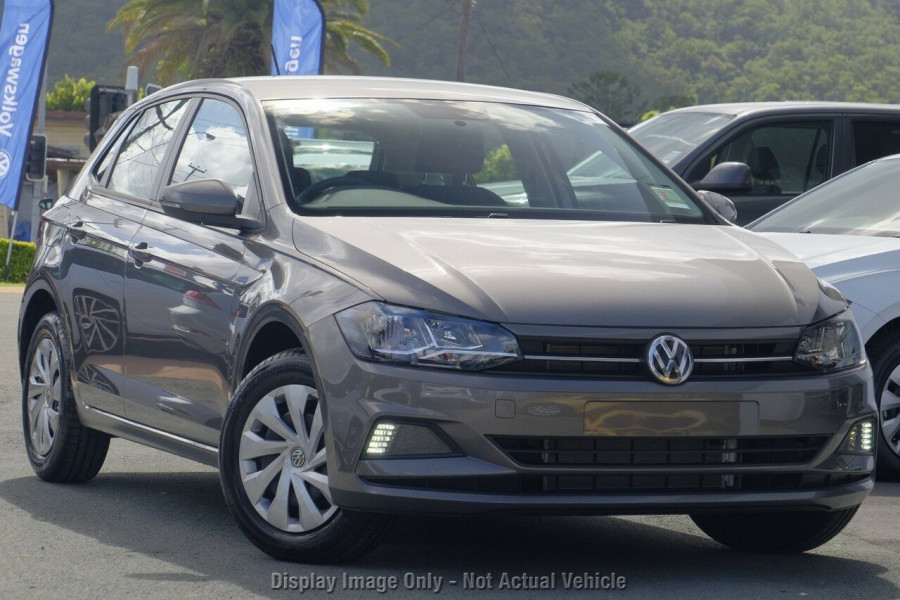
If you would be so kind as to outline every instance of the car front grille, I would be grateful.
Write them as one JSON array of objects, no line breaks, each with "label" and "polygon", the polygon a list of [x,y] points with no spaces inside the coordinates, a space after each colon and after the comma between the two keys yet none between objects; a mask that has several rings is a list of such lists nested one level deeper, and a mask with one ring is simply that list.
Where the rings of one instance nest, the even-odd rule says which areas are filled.
[{"label": "car front grille", "polygon": [[806,463],[813,459],[829,439],[828,435],[810,436],[755,436],[724,438],[684,437],[655,437],[641,438],[600,436],[566,437],[538,437],[492,436],[491,440],[515,462],[523,466],[580,467],[587,466],[611,467],[635,465],[642,466],[691,466],[731,464],[769,465],[776,466]]},{"label": "car front grille", "polygon": [[[544,339],[520,336],[519,344],[525,359],[486,370],[491,372],[540,376],[623,379],[641,379],[646,377],[646,348],[649,341],[621,340]],[[702,341],[688,341],[694,360],[694,365],[691,379],[707,379],[812,374],[813,370],[792,360],[796,339],[755,340],[742,342]]]}]

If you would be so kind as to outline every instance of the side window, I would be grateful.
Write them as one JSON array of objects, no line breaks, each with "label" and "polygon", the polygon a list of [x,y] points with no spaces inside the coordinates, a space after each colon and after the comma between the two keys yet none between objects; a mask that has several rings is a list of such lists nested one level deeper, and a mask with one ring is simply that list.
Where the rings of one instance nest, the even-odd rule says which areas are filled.
[{"label": "side window", "polygon": [[855,160],[853,166],[857,166],[881,157],[893,154],[900,153],[900,122],[884,120],[861,121],[856,119],[853,123],[853,135],[855,150]]},{"label": "side window", "polygon": [[102,182],[113,163],[114,157],[115,159],[118,144],[115,144],[108,148],[106,153],[94,171],[94,175],[98,182]]},{"label": "side window", "polygon": [[[230,184],[243,205],[243,200],[247,197],[253,174],[253,163],[245,127],[238,111],[227,103],[212,99],[204,99],[187,133],[172,174],[171,183],[178,183],[195,180],[208,179],[219,179]],[[248,206],[241,211],[246,214]]]},{"label": "side window", "polygon": [[745,131],[721,145],[688,173],[687,181],[694,182],[701,180],[712,167],[723,162],[743,162],[751,168],[754,186],[751,195],[796,195],[823,182],[828,176],[832,142],[832,121],[817,121],[798,123],[765,125]]},{"label": "side window", "polygon": [[155,106],[147,109],[129,133],[116,159],[108,186],[112,190],[144,199],[150,199],[163,158],[180,120],[184,114],[188,103],[187,98]]}]

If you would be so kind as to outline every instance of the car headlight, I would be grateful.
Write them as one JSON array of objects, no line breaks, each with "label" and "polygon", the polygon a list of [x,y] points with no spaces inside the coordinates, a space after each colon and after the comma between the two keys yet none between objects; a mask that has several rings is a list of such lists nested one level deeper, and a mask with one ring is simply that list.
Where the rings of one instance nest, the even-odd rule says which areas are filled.
[{"label": "car headlight", "polygon": [[808,327],[801,336],[794,359],[822,371],[832,371],[849,368],[866,364],[867,359],[858,329],[850,311],[846,310],[831,318]]},{"label": "car headlight", "polygon": [[500,326],[489,323],[374,302],[370,302],[344,310],[336,315],[337,322],[352,352],[359,358],[407,364],[470,370],[479,370],[518,360],[521,356],[515,336]]}]

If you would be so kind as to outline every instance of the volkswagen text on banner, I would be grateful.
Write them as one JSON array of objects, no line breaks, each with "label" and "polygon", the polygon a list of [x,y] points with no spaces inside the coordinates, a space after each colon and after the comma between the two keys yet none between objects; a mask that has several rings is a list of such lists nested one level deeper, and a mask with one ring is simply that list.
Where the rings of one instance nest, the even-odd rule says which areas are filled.
[{"label": "volkswagen text on banner", "polygon": [[272,33],[273,59],[271,73],[275,75],[314,75],[321,74],[325,23],[324,13],[316,0],[275,0]]},{"label": "volkswagen text on banner", "polygon": [[0,204],[16,210],[37,97],[41,87],[42,76],[52,21],[53,7],[52,0],[5,0],[0,27]]}]

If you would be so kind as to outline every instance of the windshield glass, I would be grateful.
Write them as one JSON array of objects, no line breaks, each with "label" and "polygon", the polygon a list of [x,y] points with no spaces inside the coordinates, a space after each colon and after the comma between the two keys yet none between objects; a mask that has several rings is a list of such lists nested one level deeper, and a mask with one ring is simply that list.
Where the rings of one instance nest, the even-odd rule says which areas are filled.
[{"label": "windshield glass", "polygon": [[593,113],[484,102],[381,99],[306,99],[270,101],[264,104],[279,156],[285,189],[295,211],[303,214],[434,215],[628,220],[651,222],[706,222],[708,216],[679,184]]},{"label": "windshield glass", "polygon": [[900,155],[869,163],[846,173],[798,197],[748,226],[755,231],[821,233],[851,235],[900,236],[900,205],[897,201],[897,190],[900,186]]},{"label": "windshield glass", "polygon": [[683,156],[690,152],[733,119],[734,115],[726,114],[685,111],[664,113],[637,125],[628,130],[629,134],[663,162],[670,166]]}]

